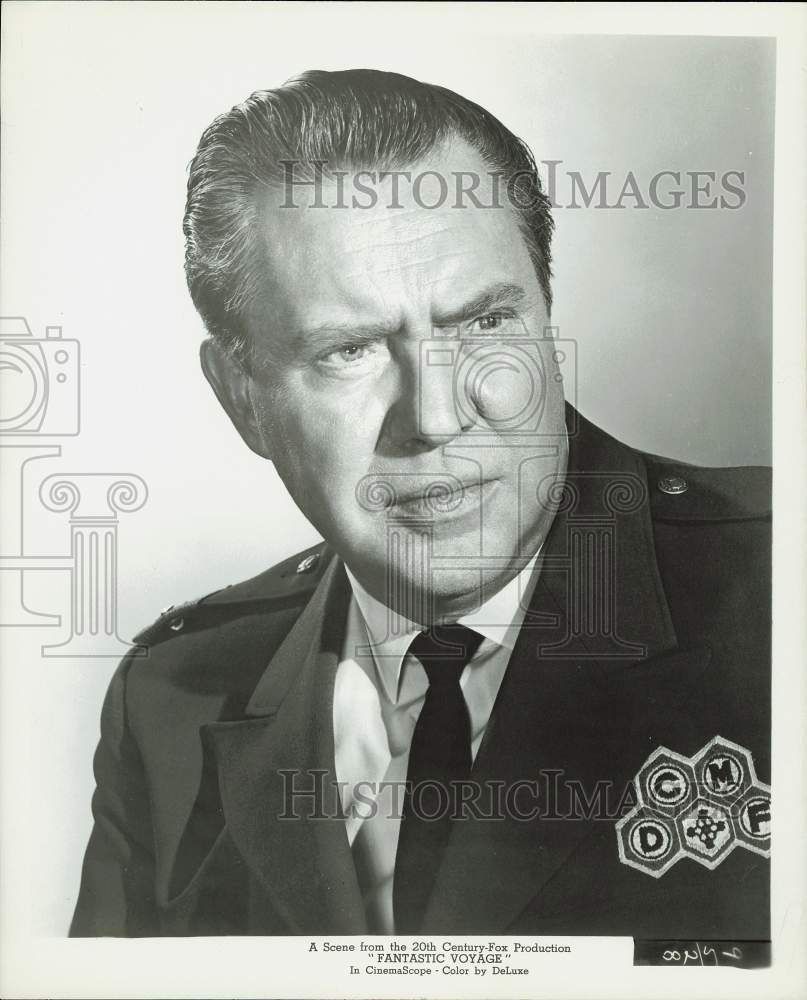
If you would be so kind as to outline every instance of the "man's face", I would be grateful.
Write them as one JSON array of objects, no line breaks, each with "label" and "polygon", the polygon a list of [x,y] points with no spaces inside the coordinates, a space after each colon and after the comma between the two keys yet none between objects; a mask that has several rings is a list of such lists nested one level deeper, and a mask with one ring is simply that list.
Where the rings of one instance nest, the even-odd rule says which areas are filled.
[{"label": "man's face", "polygon": [[[206,374],[250,447],[273,462],[297,505],[371,594],[420,623],[460,615],[510,579],[544,539],[554,513],[546,499],[549,478],[563,473],[566,459],[563,395],[551,340],[543,336],[549,317],[516,216],[504,199],[497,208],[476,207],[469,198],[456,208],[454,172],[474,170],[487,178],[486,164],[468,146],[459,143],[410,168],[412,174],[435,170],[449,181],[449,195],[440,206],[440,183],[431,176],[417,189],[402,181],[395,198],[389,177],[376,186],[377,204],[374,208],[340,207],[334,181],[323,181],[324,208],[314,208],[311,188],[294,188],[295,207],[281,208],[284,192],[272,192],[262,211],[269,259],[263,289],[246,317],[254,361],[246,374],[211,345],[204,354]],[[341,201],[350,205],[353,184],[349,174]]]}]

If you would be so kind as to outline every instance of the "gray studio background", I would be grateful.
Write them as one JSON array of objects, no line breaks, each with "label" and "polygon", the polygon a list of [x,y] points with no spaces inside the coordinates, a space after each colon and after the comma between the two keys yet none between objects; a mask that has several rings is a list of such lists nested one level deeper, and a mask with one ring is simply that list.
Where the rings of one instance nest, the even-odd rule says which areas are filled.
[{"label": "gray studio background", "polygon": [[[560,208],[556,213],[554,323],[578,344],[578,405],[586,416],[631,445],[697,463],[723,465],[766,463],[770,460],[771,264],[773,46],[764,40],[698,38],[473,36],[410,39],[404,30],[346,31],[339,39],[277,7],[240,8],[229,17],[200,5],[161,17],[159,5],[33,5],[16,11],[14,30],[4,37],[3,313],[25,315],[37,337],[54,323],[82,344],[82,432],[63,442],[63,457],[41,462],[40,477],[59,470],[136,473],[149,484],[149,500],[140,512],[120,516],[119,632],[128,638],[161,610],[251,575],[316,540],[269,466],[244,448],[202,378],[196,357],[202,330],[183,284],[181,221],[187,165],[201,131],[215,115],[260,87],[273,86],[305,68],[389,68],[451,87],[483,104],[531,144],[538,160],[561,160],[560,172],[577,170],[590,182],[603,169],[621,180],[631,170],[643,187],[659,170],[745,171],[746,202],[740,210]],[[8,783],[5,802],[26,842],[7,884],[20,904],[14,918],[59,935],[68,924],[90,821],[91,764],[101,700],[115,661],[42,660],[40,644],[58,640],[59,630],[6,630],[2,640],[15,665],[4,677],[5,712],[19,731],[26,767]],[[65,518],[38,509],[35,476],[26,487],[28,546],[44,553],[69,547]],[[66,573],[29,581],[26,599],[36,609],[65,615],[69,598]],[[568,201],[564,180],[557,200]]]}]

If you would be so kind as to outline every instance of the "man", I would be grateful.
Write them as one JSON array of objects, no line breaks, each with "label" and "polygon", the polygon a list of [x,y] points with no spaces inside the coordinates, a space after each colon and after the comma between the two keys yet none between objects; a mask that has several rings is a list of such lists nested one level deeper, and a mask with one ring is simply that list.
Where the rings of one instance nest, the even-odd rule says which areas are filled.
[{"label": "man", "polygon": [[593,426],[564,401],[564,347],[550,324],[550,213],[530,152],[489,113],[455,94],[390,73],[309,73],[277,90],[257,93],[207,128],[191,167],[185,223],[188,286],[210,336],[200,352],[205,376],[249,448],[274,464],[288,491],[326,542],[247,581],[168,612],[135,639],[147,657],[127,656],[110,685],[96,760],[95,820],[72,929],[74,935],[425,933],[633,934],[653,938],[763,939],[768,937],[769,767],[769,481],[765,469],[700,469],[634,451]]}]

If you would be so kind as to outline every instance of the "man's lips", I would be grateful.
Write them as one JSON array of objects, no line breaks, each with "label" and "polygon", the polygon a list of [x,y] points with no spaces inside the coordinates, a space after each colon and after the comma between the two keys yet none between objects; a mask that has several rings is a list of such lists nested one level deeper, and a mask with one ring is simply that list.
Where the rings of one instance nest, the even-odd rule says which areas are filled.
[{"label": "man's lips", "polygon": [[437,478],[431,483],[426,486],[408,491],[400,491],[396,503],[404,503],[436,495],[448,497],[455,495],[460,496],[471,490],[480,488],[485,481],[477,480],[456,484],[451,479],[441,480]]},{"label": "man's lips", "polygon": [[364,476],[357,485],[356,498],[360,507],[373,514],[385,512],[418,516],[446,517],[451,514],[471,513],[478,510],[483,501],[494,494],[501,482],[500,477],[488,474],[484,477],[466,478],[447,471],[420,474],[374,473]]},{"label": "man's lips", "polygon": [[424,487],[407,491],[402,489],[388,506],[404,512],[442,514],[465,509],[476,505],[497,480],[493,479],[474,480],[467,482],[455,482],[450,479],[442,480],[436,478],[433,482]]}]

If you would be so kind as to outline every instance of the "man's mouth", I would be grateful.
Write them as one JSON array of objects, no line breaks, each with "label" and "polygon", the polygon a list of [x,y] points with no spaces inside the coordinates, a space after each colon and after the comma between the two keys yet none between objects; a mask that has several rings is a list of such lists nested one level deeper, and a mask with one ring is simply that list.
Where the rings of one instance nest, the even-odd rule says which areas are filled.
[{"label": "man's mouth", "polygon": [[490,493],[498,481],[493,479],[477,480],[465,483],[460,482],[449,476],[444,480],[436,479],[423,488],[400,493],[387,508],[398,514],[419,517],[448,517],[458,515],[475,510]]}]

